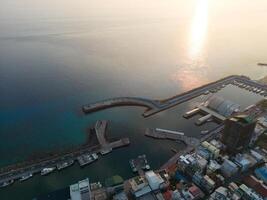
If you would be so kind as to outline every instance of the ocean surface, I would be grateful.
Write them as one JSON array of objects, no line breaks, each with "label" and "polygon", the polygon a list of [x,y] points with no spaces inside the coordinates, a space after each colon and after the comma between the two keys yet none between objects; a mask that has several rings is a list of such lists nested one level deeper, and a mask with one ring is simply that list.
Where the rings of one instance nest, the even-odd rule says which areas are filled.
[{"label": "ocean surface", "polygon": [[[56,150],[62,150],[83,144],[87,137],[87,129],[99,119],[111,120],[107,136],[112,138],[129,137],[131,142],[129,147],[119,149],[101,158],[96,162],[82,169],[77,164],[61,172],[57,172],[45,177],[37,176],[23,183],[17,182],[10,187],[0,190],[0,200],[29,199],[66,186],[87,177],[92,181],[104,181],[107,177],[118,174],[125,178],[134,177],[128,163],[129,159],[145,153],[153,169],[158,168],[173,155],[171,148],[182,149],[182,144],[170,141],[159,141],[144,137],[144,128],[153,127],[182,131],[186,134],[198,137],[201,130],[209,129],[216,126],[213,122],[199,127],[192,125],[199,115],[187,121],[181,116],[198,102],[203,101],[203,96],[148,118],[142,118],[143,108],[133,107],[114,108],[87,115],[81,113],[81,105],[107,98],[121,96],[137,96],[155,99],[164,99],[211,81],[233,74],[247,75],[253,79],[258,79],[266,75],[266,68],[257,66],[257,62],[267,62],[267,44],[266,40],[267,30],[267,2],[263,0],[184,0],[137,0],[133,2],[122,0],[80,0],[67,2],[62,0],[51,1],[17,0],[13,1],[3,0],[0,3],[0,167]],[[262,97],[229,85],[217,94],[238,103],[244,108],[262,98]]]}]

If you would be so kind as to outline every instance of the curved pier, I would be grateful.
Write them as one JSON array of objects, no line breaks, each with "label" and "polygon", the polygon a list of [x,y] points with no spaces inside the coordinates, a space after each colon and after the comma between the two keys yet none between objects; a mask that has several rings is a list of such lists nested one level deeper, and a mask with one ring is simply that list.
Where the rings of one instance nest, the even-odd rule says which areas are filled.
[{"label": "curved pier", "polygon": [[133,97],[119,97],[115,98],[109,99],[102,101],[101,101],[83,106],[83,108],[82,108],[84,113],[88,113],[113,107],[122,106],[138,106],[147,108],[147,110],[156,110],[160,108],[160,103],[156,101],[143,98]]},{"label": "curved pier", "polygon": [[152,100],[143,98],[135,97],[121,97],[109,99],[86,105],[82,108],[84,113],[89,113],[94,112],[105,109],[118,106],[139,106],[147,108],[143,114],[144,117],[148,117],[162,111],[170,108],[199,96],[206,93],[207,91],[214,90],[223,86],[224,85],[232,84],[235,82],[240,82],[250,86],[256,87],[261,89],[267,92],[267,86],[251,80],[245,76],[233,75],[221,79],[214,82],[209,83],[196,88],[177,95],[167,99],[159,100]]}]

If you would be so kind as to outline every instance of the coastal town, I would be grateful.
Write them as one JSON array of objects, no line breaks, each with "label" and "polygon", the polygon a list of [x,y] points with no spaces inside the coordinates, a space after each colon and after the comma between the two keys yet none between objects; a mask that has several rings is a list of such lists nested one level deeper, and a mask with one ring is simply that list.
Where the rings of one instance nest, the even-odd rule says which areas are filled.
[{"label": "coastal town", "polygon": [[[189,200],[203,199],[218,200],[265,200],[267,196],[267,137],[266,133],[267,125],[267,99],[263,98],[267,95],[267,86],[251,80],[246,77],[230,79],[226,78],[223,82],[216,82],[216,88],[208,89],[202,86],[199,94],[207,97],[203,102],[199,102],[194,108],[184,113],[184,118],[189,119],[201,112],[201,117],[195,121],[195,126],[200,126],[213,120],[218,124],[214,129],[200,131],[200,138],[189,136],[178,130],[171,130],[154,127],[148,127],[143,134],[148,140],[161,140],[178,141],[184,143],[185,148],[181,150],[171,149],[176,154],[158,169],[152,169],[145,153],[129,160],[129,167],[134,175],[132,178],[124,180],[119,174],[107,178],[105,182],[93,182],[87,177],[65,188],[34,198],[34,200],[44,200],[61,198],[73,200],[104,200],[108,199],[117,200]],[[77,162],[82,166],[88,165],[93,162],[97,162],[98,156],[112,152],[112,145],[106,141],[105,136],[107,121],[97,121],[94,130],[100,146],[99,150],[77,156]],[[217,95],[217,91],[227,86],[231,85],[262,96],[262,100],[243,109],[238,103],[223,98]],[[41,169],[41,173],[47,174],[59,168],[58,164]],[[108,104],[106,100],[103,108],[125,105],[121,100]],[[13,179],[2,179],[1,187],[11,187]],[[97,105],[98,109],[93,110],[104,109],[98,104],[92,104],[91,108]],[[190,96],[190,91],[188,91],[182,95]],[[22,176],[19,180],[31,178]],[[167,109],[164,105],[158,109]],[[193,94],[200,89],[193,89]],[[72,164],[72,162],[66,164],[66,167]],[[158,105],[166,103],[162,101]],[[139,101],[137,104],[143,106]],[[179,95],[174,98],[179,98]]]}]

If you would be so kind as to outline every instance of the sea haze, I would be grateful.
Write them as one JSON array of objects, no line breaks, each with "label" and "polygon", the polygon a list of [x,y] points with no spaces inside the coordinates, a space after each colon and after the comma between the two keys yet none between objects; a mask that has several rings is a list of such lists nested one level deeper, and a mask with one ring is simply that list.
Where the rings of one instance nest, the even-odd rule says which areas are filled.
[{"label": "sea haze", "polygon": [[[61,172],[57,172],[45,177],[36,176],[24,183],[16,183],[10,187],[0,191],[0,199],[30,199],[37,195],[61,188],[88,176],[93,181],[102,180],[117,173],[125,178],[133,176],[128,163],[129,159],[145,153],[153,168],[158,168],[172,155],[171,148],[181,149],[183,145],[169,141],[156,141],[143,136],[146,127],[155,127],[181,131],[189,135],[198,135],[201,130],[214,127],[215,123],[199,127],[191,126],[195,119],[188,120],[182,119],[182,114],[193,106],[200,98],[180,105],[175,108],[145,119],[141,116],[143,108],[126,107],[107,110],[85,116],[81,111],[81,105],[110,97],[123,96],[138,96],[156,99],[164,99],[208,82],[233,74],[247,75],[254,79],[260,78],[266,74],[266,68],[256,66],[258,62],[266,62],[267,49],[266,36],[267,2],[263,0],[256,0],[252,2],[248,0],[140,0],[133,1],[117,0],[79,0],[75,1],[51,0],[44,1],[28,0],[1,0],[0,7],[0,154],[0,165],[4,166],[52,151],[65,149],[83,144],[87,138],[86,131],[98,118],[111,120],[108,136],[113,137],[130,137],[131,145],[99,159],[99,161],[81,170],[77,165]],[[239,103],[244,107],[259,100],[260,96],[244,92],[230,85],[219,94]]]}]

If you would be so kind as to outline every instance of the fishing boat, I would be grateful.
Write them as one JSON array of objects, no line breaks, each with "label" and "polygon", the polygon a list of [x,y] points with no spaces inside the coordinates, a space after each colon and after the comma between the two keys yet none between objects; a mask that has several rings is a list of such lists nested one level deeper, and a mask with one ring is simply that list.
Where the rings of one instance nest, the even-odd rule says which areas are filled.
[{"label": "fishing boat", "polygon": [[52,172],[56,169],[55,167],[51,167],[49,168],[43,168],[41,171],[41,175],[43,176],[48,174]]},{"label": "fishing boat", "polygon": [[0,183],[0,188],[6,187],[14,183],[14,180],[13,179]]},{"label": "fishing boat", "polygon": [[31,178],[32,176],[33,178],[33,174],[31,173],[24,175],[18,180],[22,182],[23,181],[25,181]]},{"label": "fishing boat", "polygon": [[210,132],[209,131],[209,130],[202,130],[201,133],[201,135],[205,135]]},{"label": "fishing boat", "polygon": [[57,164],[57,169],[60,170],[61,170],[72,165],[73,163],[74,165],[74,161],[72,160],[67,160],[69,161],[65,161]]}]

